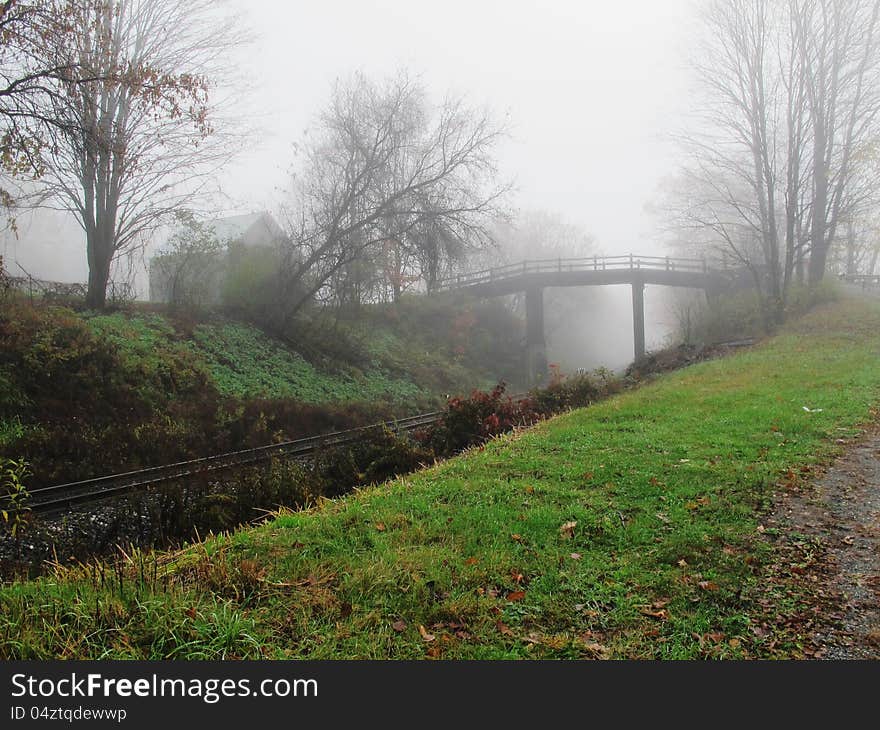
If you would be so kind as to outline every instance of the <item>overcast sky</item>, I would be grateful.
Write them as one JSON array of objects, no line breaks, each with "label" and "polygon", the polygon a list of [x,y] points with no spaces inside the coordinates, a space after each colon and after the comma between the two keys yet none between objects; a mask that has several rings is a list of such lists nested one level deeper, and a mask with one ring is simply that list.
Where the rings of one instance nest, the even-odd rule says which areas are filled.
[{"label": "overcast sky", "polygon": [[501,151],[502,170],[516,179],[518,206],[556,211],[593,232],[602,248],[609,252],[641,252],[648,246],[654,223],[642,208],[653,196],[661,177],[670,173],[675,163],[668,135],[679,126],[689,87],[683,61],[692,0],[514,0],[447,0],[439,3],[416,0],[333,0],[311,1],[259,0],[240,4],[258,39],[256,52],[247,54],[246,71],[261,83],[253,102],[267,113],[261,123],[269,133],[260,151],[247,155],[227,185],[228,192],[257,204],[272,192],[272,182],[283,183],[290,160],[290,143],[298,137],[327,98],[334,79],[358,68],[371,75],[384,75],[402,66],[422,75],[429,89],[439,96],[448,91],[466,95],[473,104],[487,104],[498,116],[508,115],[514,138]]},{"label": "overcast sky", "polygon": [[[502,171],[516,182],[515,206],[551,210],[593,233],[601,250],[607,253],[658,253],[653,220],[645,210],[663,177],[674,170],[676,158],[668,136],[680,126],[687,103],[689,81],[684,65],[694,0],[548,0],[544,2],[480,0],[317,0],[230,0],[254,32],[255,42],[239,54],[241,71],[255,86],[246,106],[263,133],[258,144],[227,170],[222,183],[237,213],[274,207],[293,161],[292,146],[328,99],[333,80],[357,69],[378,77],[404,67],[419,75],[438,98],[450,90],[509,119],[513,138],[500,150]],[[34,225],[6,254],[20,258],[35,275],[73,280],[85,278],[85,253],[75,230],[63,228],[67,244],[47,261],[45,253],[62,231],[56,219],[49,225]]]}]

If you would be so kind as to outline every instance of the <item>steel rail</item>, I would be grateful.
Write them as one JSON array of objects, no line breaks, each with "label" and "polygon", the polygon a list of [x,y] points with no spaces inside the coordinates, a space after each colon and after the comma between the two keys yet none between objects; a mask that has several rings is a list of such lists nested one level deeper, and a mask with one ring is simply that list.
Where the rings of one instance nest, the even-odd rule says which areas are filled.
[{"label": "steel rail", "polygon": [[[443,411],[434,411],[403,418],[252,448],[116,474],[109,475],[30,490],[28,506],[32,512],[44,514],[56,513],[77,506],[86,505],[173,480],[244,466],[269,460],[275,455],[290,458],[304,458],[323,448],[342,446],[360,441],[371,431],[386,428],[399,434],[437,423],[443,415]],[[510,397],[516,403],[526,398],[527,394],[518,394]]]}]

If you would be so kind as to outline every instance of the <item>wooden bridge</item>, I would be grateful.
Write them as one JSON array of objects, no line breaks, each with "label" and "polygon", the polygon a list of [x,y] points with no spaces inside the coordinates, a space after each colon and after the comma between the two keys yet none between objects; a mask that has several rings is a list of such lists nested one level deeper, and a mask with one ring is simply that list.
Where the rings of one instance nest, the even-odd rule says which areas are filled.
[{"label": "wooden bridge", "polygon": [[611,257],[573,258],[528,261],[455,276],[440,283],[439,290],[460,292],[479,297],[493,297],[525,292],[527,333],[526,340],[529,377],[533,382],[544,373],[547,367],[544,332],[543,290],[548,287],[627,285],[632,287],[633,307],[634,355],[637,360],[645,355],[644,286],[648,284],[702,289],[710,296],[727,287],[736,279],[738,273],[735,269],[710,267],[704,259],[671,258],[628,255]]},{"label": "wooden bridge", "polygon": [[863,289],[880,289],[880,274],[861,275],[857,274],[847,274],[840,277],[846,282],[860,286]]}]

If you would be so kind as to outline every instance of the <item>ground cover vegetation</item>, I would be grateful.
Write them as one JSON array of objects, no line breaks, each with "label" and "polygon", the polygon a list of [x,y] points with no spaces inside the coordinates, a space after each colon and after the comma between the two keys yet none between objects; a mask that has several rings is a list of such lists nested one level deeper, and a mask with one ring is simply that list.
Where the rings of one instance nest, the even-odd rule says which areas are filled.
[{"label": "ground cover vegetation", "polygon": [[[51,577],[13,583],[0,589],[0,655],[18,658],[71,657],[231,658],[235,657],[488,658],[650,657],[654,658],[804,656],[806,637],[823,619],[798,578],[816,557],[810,544],[783,540],[763,527],[775,490],[804,481],[876,415],[880,396],[880,306],[849,300],[821,306],[753,349],[670,373],[590,406],[484,442],[466,454],[338,499],[320,499],[310,510],[280,512],[259,526],[213,537],[174,553],[133,552],[124,560],[58,568]],[[467,406],[478,411],[491,392]]]},{"label": "ground cover vegetation", "polygon": [[254,326],[215,315],[198,321],[147,310],[107,313],[80,311],[43,302],[34,304],[11,295],[0,310],[0,456],[27,461],[32,473],[28,486],[35,487],[160,464],[366,424],[436,408],[447,395],[493,384],[518,370],[520,323],[500,306],[413,302],[397,310],[377,308],[365,319],[333,322],[321,315],[300,330],[297,343],[272,337]]}]

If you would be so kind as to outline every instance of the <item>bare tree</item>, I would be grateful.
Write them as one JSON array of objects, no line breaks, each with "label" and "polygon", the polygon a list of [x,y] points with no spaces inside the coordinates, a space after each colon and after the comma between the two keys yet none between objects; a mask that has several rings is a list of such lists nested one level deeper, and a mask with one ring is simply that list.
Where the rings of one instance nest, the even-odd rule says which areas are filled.
[{"label": "bare tree", "polygon": [[704,253],[707,248],[751,271],[768,317],[779,318],[784,304],[786,279],[783,268],[793,256],[783,255],[783,248],[788,242],[784,210],[797,206],[798,169],[789,167],[785,154],[787,145],[796,150],[799,143],[790,131],[797,125],[796,86],[786,89],[784,67],[787,60],[779,34],[779,19],[773,4],[762,0],[715,0],[703,9],[704,40],[694,65],[706,102],[697,119],[698,128],[681,138],[689,159],[680,175],[667,190],[665,208],[680,239]]},{"label": "bare tree", "polygon": [[[47,130],[64,123],[52,113],[63,94],[64,85],[71,82],[75,63],[62,52],[73,32],[71,21],[77,14],[77,0],[6,0],[0,3],[0,168],[6,175],[16,178],[38,178],[43,170],[41,154],[47,142]],[[10,211],[16,201],[8,183],[0,192],[0,203]]]},{"label": "bare tree", "polygon": [[880,0],[791,0],[790,6],[801,57],[801,68],[805,78],[812,135],[812,196],[810,208],[810,250],[809,281],[816,284],[824,276],[828,254],[840,223],[852,214],[852,207],[857,203],[852,194],[852,182],[859,163],[860,151],[878,135],[877,121],[880,110],[880,47],[878,35],[880,14]]},{"label": "bare tree", "polygon": [[824,276],[828,252],[841,223],[852,219],[871,199],[877,179],[866,177],[866,149],[877,136],[877,116],[880,109],[880,66],[875,39],[880,0],[714,0],[703,9],[704,43],[695,66],[707,104],[695,129],[682,137],[690,160],[667,195],[666,208],[680,239],[703,249],[711,248],[751,270],[769,323],[781,320],[789,288],[808,262],[810,283],[816,283]]},{"label": "bare tree", "polygon": [[305,168],[296,179],[290,212],[292,249],[288,277],[298,296],[287,304],[284,318],[293,315],[313,297],[339,295],[339,275],[366,260],[383,267],[382,259],[389,251],[407,259],[406,264],[422,262],[421,274],[433,285],[441,267],[439,250],[447,257],[455,247],[470,248],[484,246],[490,239],[490,223],[500,212],[507,186],[498,183],[493,151],[504,131],[484,112],[474,110],[459,99],[447,98],[437,109],[430,105],[423,87],[404,73],[379,83],[357,74],[338,84],[304,151]]},{"label": "bare tree", "polygon": [[[229,158],[234,146],[214,128],[220,111],[209,97],[226,55],[239,40],[233,18],[222,18],[211,0],[81,0],[75,20],[76,32],[64,50],[75,66],[74,82],[65,85],[65,96],[53,109],[54,116],[64,123],[44,152],[44,173],[38,182],[38,204],[74,212],[85,233],[89,268],[87,304],[97,308],[104,305],[111,264],[116,256],[135,247],[176,209],[187,206],[205,190],[213,172]],[[82,83],[83,79],[101,79]]]}]

